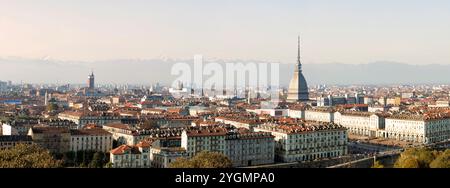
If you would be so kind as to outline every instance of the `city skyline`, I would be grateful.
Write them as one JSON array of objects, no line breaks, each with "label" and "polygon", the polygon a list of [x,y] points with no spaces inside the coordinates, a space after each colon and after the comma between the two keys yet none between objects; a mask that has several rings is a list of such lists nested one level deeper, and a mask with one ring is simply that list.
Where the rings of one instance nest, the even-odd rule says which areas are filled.
[{"label": "city skyline", "polygon": [[303,58],[305,64],[318,64],[338,62],[352,64],[361,64],[378,61],[391,61],[412,64],[449,64],[450,56],[447,52],[450,47],[449,37],[450,27],[448,23],[450,2],[446,1],[435,1],[431,4],[420,1],[392,1],[362,2],[351,0],[335,2],[325,1],[286,1],[282,3],[249,1],[241,2],[232,1],[211,3],[204,1],[186,2],[140,1],[127,2],[115,1],[41,1],[37,2],[21,0],[21,1],[0,1],[0,58],[16,57],[31,59],[96,62],[114,59],[141,59],[190,58],[196,54],[223,59],[252,59],[288,63],[295,63],[295,47],[291,40],[301,33],[305,54]]},{"label": "city skyline", "polygon": [[[93,70],[97,76],[96,83],[103,84],[132,84],[145,85],[157,83],[168,85],[174,81],[176,76],[170,74],[172,68],[176,63],[185,62],[191,67],[193,64],[192,60],[187,61],[167,60],[132,60],[100,61],[95,64],[88,62],[71,62],[51,60],[39,60],[11,59],[7,60],[0,58],[0,67],[5,71],[0,74],[0,81],[12,81],[15,83],[44,84],[86,84],[86,78]],[[385,62],[381,61],[358,65],[336,63],[324,64],[308,64],[303,61],[304,73],[310,84],[315,85],[319,84],[336,85],[365,85],[414,84],[446,84],[450,83],[450,78],[446,75],[450,69],[450,65],[414,65],[392,62]],[[291,78],[296,64],[280,63],[280,85],[286,87],[289,83]],[[226,63],[269,63],[262,61],[242,61],[234,60],[222,61],[216,60],[223,68]],[[205,64],[211,62],[206,58]],[[384,75],[382,78],[378,75]]]},{"label": "city skyline", "polygon": [[[98,169],[107,168],[158,171],[146,175],[146,186],[159,182],[176,186],[193,185],[273,185],[288,181],[292,185],[299,184],[299,168],[341,169],[358,168],[450,168],[450,0],[434,0],[432,4],[421,0],[372,1],[344,0],[286,0],[278,1],[236,0],[218,1],[196,0],[127,0],[0,0],[0,170],[5,169],[9,175],[12,168]],[[106,176],[85,175],[96,182],[132,185],[138,176],[134,173],[98,173]],[[307,169],[307,174],[320,179],[313,184],[326,182],[354,184],[348,173],[311,173]],[[45,180],[79,176],[58,174],[36,173],[29,177],[13,175],[35,185]],[[394,173],[387,178],[400,182],[411,174]],[[377,179],[372,171],[359,176],[385,181],[387,172]],[[439,179],[435,174],[428,172],[419,179],[428,183],[427,177]],[[203,172],[201,168],[217,169],[219,173]]]}]

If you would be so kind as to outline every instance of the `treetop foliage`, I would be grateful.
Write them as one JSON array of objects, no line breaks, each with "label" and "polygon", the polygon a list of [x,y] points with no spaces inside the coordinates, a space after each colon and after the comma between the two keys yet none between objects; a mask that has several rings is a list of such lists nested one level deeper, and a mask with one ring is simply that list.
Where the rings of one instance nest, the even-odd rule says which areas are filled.
[{"label": "treetop foliage", "polygon": [[216,152],[202,151],[192,158],[190,159],[180,158],[170,164],[171,169],[172,168],[231,168],[232,166],[232,162],[228,157],[223,154]]},{"label": "treetop foliage", "polygon": [[425,148],[411,148],[405,150],[400,156],[393,167],[397,168],[450,168],[450,148],[443,152],[435,151]]},{"label": "treetop foliage", "polygon": [[9,149],[0,150],[0,168],[58,168],[62,167],[62,161],[58,160],[55,160],[52,156],[49,151],[35,144],[19,144],[14,147]]}]

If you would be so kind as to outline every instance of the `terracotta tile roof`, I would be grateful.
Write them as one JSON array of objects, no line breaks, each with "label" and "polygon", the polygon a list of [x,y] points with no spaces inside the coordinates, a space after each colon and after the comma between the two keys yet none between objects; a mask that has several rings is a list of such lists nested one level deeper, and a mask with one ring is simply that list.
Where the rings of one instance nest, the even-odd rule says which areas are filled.
[{"label": "terracotta tile roof", "polygon": [[156,112],[160,112],[161,113],[166,111],[164,109],[150,108],[145,108],[141,110],[143,111]]},{"label": "terracotta tile roof", "polygon": [[233,132],[228,134],[227,137],[227,139],[238,139],[242,140],[259,139],[270,138],[274,138],[274,137],[271,133],[267,132],[251,132],[247,130],[247,131],[240,130],[236,130],[238,131],[233,133]]},{"label": "terracotta tile roof", "polygon": [[431,121],[445,119],[449,119],[450,117],[450,111],[440,111],[442,112],[436,111],[430,111],[432,112],[419,113],[419,112],[415,114],[411,113],[412,114],[402,113],[394,114],[389,117],[389,119],[401,119],[406,120],[425,121]]},{"label": "terracotta tile roof", "polygon": [[118,114],[116,113],[112,113],[100,111],[93,111],[95,112],[87,111],[66,111],[59,114],[59,115],[63,116],[66,115],[79,117],[88,116],[98,117],[113,116],[118,116]]},{"label": "terracotta tile roof", "polygon": [[13,142],[11,141],[16,142],[32,142],[32,140],[31,136],[25,135],[0,135],[0,142]]},{"label": "terracotta tile roof", "polygon": [[258,115],[256,115],[248,113],[233,113],[229,114],[224,114],[217,117],[214,119],[233,121],[242,123],[253,124],[260,124],[265,122],[265,121],[260,119]]},{"label": "terracotta tile roof", "polygon": [[186,130],[186,134],[189,136],[193,137],[200,136],[223,136],[227,135],[228,131],[227,129],[223,127],[211,126],[209,127],[204,127],[188,130]]},{"label": "terracotta tile roof", "polygon": [[212,121],[197,120],[193,122],[198,126],[204,126],[219,125],[223,123]]},{"label": "terracotta tile roof", "polygon": [[300,134],[308,132],[320,131],[327,130],[345,130],[347,129],[342,126],[337,124],[331,123],[324,123],[314,122],[316,123],[311,123],[299,125],[282,125],[271,123],[260,125],[257,128],[264,130],[271,131],[279,132],[289,134]]},{"label": "terracotta tile roof", "polygon": [[169,108],[166,110],[170,113],[179,113],[183,111],[185,109],[179,108]]},{"label": "terracotta tile roof", "polygon": [[39,133],[49,134],[58,133],[62,134],[63,133],[70,133],[69,128],[65,127],[56,127],[40,126],[36,126],[31,128],[34,134]]},{"label": "terracotta tile roof", "polygon": [[74,130],[70,130],[72,136],[73,135],[96,135],[96,136],[112,135],[112,134],[105,130],[100,128],[93,128],[89,129],[84,129]]},{"label": "terracotta tile roof", "polygon": [[111,154],[117,155],[121,155],[127,153],[127,152],[131,154],[139,154],[141,153],[138,148],[139,147],[130,146],[126,145],[122,145],[110,151]]},{"label": "terracotta tile roof", "polygon": [[127,130],[131,130],[131,126],[127,124],[119,123],[110,123],[103,126],[105,127],[109,127],[121,129]]},{"label": "terracotta tile roof", "polygon": [[349,111],[339,111],[340,114],[346,116],[355,116],[368,117],[373,115],[376,113],[369,112],[365,112]]},{"label": "terracotta tile roof", "polygon": [[366,107],[368,107],[368,104],[346,104],[341,106],[344,108],[348,108],[346,109],[350,108],[357,107],[363,107],[361,108]]},{"label": "terracotta tile roof", "polygon": [[136,143],[136,147],[147,148],[151,147],[151,145],[150,141],[140,141],[137,145]]},{"label": "terracotta tile roof", "polygon": [[110,153],[116,155],[120,155],[125,153],[125,151],[128,151],[132,149],[132,147],[126,145],[122,145],[110,151]]}]

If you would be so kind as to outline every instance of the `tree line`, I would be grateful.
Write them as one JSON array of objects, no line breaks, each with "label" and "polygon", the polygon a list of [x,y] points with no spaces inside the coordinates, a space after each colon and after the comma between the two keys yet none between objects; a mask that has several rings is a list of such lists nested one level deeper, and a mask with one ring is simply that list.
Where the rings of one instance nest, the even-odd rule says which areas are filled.
[{"label": "tree line", "polygon": [[[450,149],[443,151],[432,150],[424,147],[425,148],[409,148],[400,154],[400,157],[396,161],[393,168],[450,168]],[[379,161],[375,161],[372,168],[384,168],[383,164]]]},{"label": "tree line", "polygon": [[395,168],[450,168],[450,149],[444,150],[446,151],[441,151],[433,150],[425,148],[411,148],[405,150],[400,156],[394,165]]},{"label": "tree line", "polygon": [[93,168],[97,168],[110,167],[109,160],[109,154],[104,152],[88,151],[68,152],[61,154],[52,154],[46,149],[36,144],[19,144],[9,149],[0,150],[0,168],[59,168],[70,167]]},{"label": "tree line", "polygon": [[87,150],[89,151],[78,151],[76,152],[72,151],[66,152],[62,154],[57,154],[56,153],[55,158],[63,161],[63,166],[66,167],[70,167],[91,168],[101,168],[109,166],[108,161],[109,163],[109,153]]},{"label": "tree line", "polygon": [[215,152],[206,151],[202,151],[193,157],[189,159],[183,158],[179,158],[170,164],[170,168],[231,168],[232,166],[232,161],[225,155],[221,153]]}]

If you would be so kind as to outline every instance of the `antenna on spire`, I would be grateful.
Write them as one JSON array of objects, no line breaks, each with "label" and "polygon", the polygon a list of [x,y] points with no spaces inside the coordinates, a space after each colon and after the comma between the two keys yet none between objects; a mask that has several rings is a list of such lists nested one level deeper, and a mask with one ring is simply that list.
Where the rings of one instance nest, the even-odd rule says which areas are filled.
[{"label": "antenna on spire", "polygon": [[298,37],[298,55],[297,60],[298,66],[297,64],[298,71],[301,71],[302,70],[301,65],[302,67],[301,63],[301,59],[300,46],[300,34]]},{"label": "antenna on spire", "polygon": [[298,36],[298,62],[300,62],[300,36]]}]

